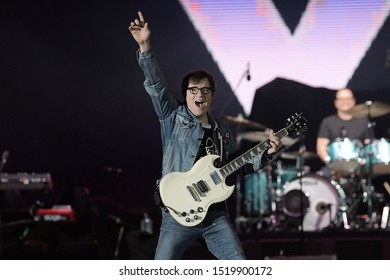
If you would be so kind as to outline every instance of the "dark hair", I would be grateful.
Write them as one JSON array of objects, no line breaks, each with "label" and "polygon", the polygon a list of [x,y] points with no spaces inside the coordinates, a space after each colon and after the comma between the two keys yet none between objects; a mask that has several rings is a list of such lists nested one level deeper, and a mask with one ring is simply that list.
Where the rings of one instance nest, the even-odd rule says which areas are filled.
[{"label": "dark hair", "polygon": [[212,91],[214,94],[216,85],[213,75],[207,71],[203,70],[195,70],[186,75],[182,80],[182,96],[184,100],[184,104],[185,102],[187,89],[190,81],[198,82],[206,77],[208,80]]}]

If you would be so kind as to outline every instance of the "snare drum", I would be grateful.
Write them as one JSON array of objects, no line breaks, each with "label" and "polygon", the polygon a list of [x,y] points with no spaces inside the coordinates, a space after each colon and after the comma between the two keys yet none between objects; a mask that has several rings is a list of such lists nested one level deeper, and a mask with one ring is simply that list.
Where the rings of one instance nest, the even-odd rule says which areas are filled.
[{"label": "snare drum", "polygon": [[378,175],[383,175],[390,174],[390,145],[389,141],[384,138],[374,141],[370,144],[369,144],[364,147],[364,153],[367,167],[371,156],[372,168],[373,174]]},{"label": "snare drum", "polygon": [[327,151],[330,158],[329,163],[329,167],[334,170],[347,174],[353,173],[359,170],[361,165],[362,160],[361,157],[362,145],[361,141],[357,140],[351,140],[347,138],[337,138],[334,142],[330,143],[327,147]]},{"label": "snare drum", "polygon": [[346,197],[342,188],[334,181],[330,181],[326,178],[316,174],[309,174],[294,180],[285,185],[283,199],[283,210],[286,215],[292,217],[300,217],[304,214],[303,225],[303,231],[318,231],[329,226],[331,222],[340,222],[341,218],[341,210],[346,209]]}]

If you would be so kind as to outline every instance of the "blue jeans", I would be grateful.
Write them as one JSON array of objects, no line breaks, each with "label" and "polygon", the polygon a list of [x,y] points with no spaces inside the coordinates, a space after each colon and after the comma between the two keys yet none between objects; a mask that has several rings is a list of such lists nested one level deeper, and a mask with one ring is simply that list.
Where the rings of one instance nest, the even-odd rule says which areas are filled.
[{"label": "blue jeans", "polygon": [[156,250],[155,257],[156,260],[180,259],[185,250],[195,241],[203,237],[209,251],[218,259],[231,260],[235,259],[236,260],[246,259],[246,257],[239,239],[232,225],[226,212],[222,210],[217,210],[208,213],[203,222],[196,226],[192,227],[187,227],[180,224],[172,218],[170,214],[166,212],[162,212],[162,224],[160,230],[160,234]]}]

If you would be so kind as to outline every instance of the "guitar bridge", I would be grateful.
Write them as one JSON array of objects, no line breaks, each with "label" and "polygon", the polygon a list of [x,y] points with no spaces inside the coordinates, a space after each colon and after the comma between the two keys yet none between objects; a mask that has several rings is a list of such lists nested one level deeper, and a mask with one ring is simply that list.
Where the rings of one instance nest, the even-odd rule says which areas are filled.
[{"label": "guitar bridge", "polygon": [[194,184],[195,185],[197,190],[199,191],[200,195],[201,195],[209,191],[209,189],[205,181],[201,180],[196,183],[196,185]]}]

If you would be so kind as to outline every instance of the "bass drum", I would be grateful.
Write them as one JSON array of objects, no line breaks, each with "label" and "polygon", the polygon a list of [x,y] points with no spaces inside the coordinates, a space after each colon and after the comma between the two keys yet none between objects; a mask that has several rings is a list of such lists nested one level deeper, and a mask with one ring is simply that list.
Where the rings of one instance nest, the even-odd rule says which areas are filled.
[{"label": "bass drum", "polygon": [[340,210],[346,209],[345,194],[342,188],[333,180],[330,181],[326,178],[316,174],[309,174],[294,180],[286,184],[283,193],[283,211],[287,216],[295,218],[300,217],[304,214],[303,223],[303,231],[319,231],[329,226],[331,222],[337,222],[341,219]]}]

